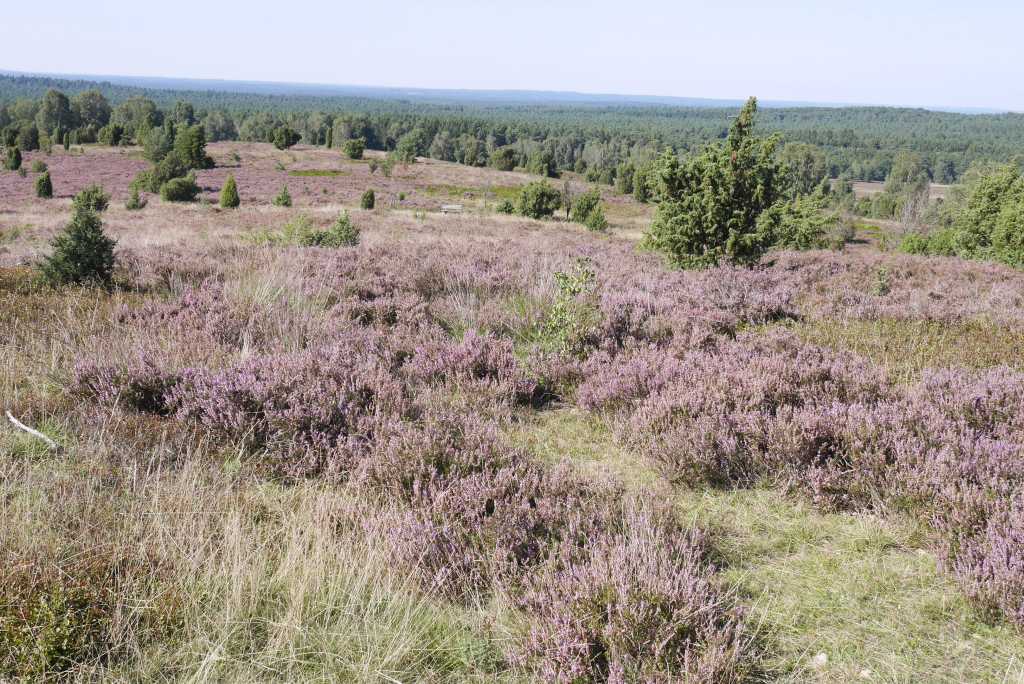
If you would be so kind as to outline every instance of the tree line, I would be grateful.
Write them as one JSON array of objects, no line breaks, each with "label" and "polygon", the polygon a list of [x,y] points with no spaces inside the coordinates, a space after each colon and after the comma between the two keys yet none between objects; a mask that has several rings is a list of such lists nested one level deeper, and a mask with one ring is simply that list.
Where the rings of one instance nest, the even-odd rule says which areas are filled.
[{"label": "tree line", "polygon": [[[521,168],[552,177],[563,171],[577,171],[594,182],[631,184],[620,177],[655,159],[666,147],[681,155],[697,153],[710,141],[726,139],[735,108],[651,105],[519,104],[448,101],[411,101],[344,96],[276,95],[216,91],[178,91],[46,78],[0,76],[0,125],[6,144],[26,149],[48,144],[103,142],[110,144],[138,142],[139,132],[162,125],[165,118],[181,121],[183,107],[203,126],[209,140],[288,142],[280,133],[286,130],[297,143],[341,148],[347,140],[362,139],[368,148],[436,158],[470,165]],[[1024,148],[1024,114],[972,115],[899,108],[861,107],[835,108],[762,108],[759,126],[768,133],[779,133],[784,143],[809,145],[821,151],[826,176],[881,182],[888,178],[900,152],[910,151],[919,156],[931,182],[955,183],[975,161],[1011,162]]]}]

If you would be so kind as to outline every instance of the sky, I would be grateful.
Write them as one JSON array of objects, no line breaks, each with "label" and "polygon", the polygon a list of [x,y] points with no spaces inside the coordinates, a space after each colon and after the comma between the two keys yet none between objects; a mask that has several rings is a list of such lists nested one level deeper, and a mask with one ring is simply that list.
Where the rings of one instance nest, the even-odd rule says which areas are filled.
[{"label": "sky", "polygon": [[121,75],[430,88],[546,90],[739,99],[752,95],[771,100],[1024,110],[1024,3],[1019,0],[861,0],[857,2],[720,0],[705,3],[688,0],[505,0],[501,2],[458,0],[365,0],[359,3],[334,0],[176,0],[171,4],[128,0],[50,0],[42,11],[35,3],[13,2],[2,13],[8,27],[0,32],[0,69],[29,72]]}]

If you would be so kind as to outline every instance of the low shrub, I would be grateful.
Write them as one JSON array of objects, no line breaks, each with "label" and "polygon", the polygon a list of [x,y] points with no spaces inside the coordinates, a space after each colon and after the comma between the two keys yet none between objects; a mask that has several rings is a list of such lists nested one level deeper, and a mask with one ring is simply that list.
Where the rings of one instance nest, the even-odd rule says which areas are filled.
[{"label": "low shrub", "polygon": [[369,189],[363,193],[360,200],[360,207],[365,210],[372,210],[375,206],[375,194],[373,189]]},{"label": "low shrub", "polygon": [[125,207],[128,210],[134,211],[143,209],[147,204],[146,200],[142,198],[138,189],[139,188],[132,188],[129,198],[126,202]]},{"label": "low shrub", "polygon": [[164,183],[160,188],[161,199],[168,202],[194,202],[202,189],[196,184],[194,175],[190,175],[183,178],[174,178]]},{"label": "low shrub", "polygon": [[562,199],[561,193],[546,181],[537,181],[526,184],[521,190],[518,201],[517,210],[520,215],[536,219],[540,219],[551,216],[561,207]]},{"label": "low shrub", "polygon": [[233,174],[229,174],[221,191],[219,204],[223,208],[236,208],[240,205],[240,201],[235,180]]},{"label": "low shrub", "polygon": [[316,230],[309,232],[302,238],[300,243],[305,246],[332,248],[349,247],[358,245],[360,238],[360,231],[352,222],[347,212],[342,212],[329,229],[325,230]]},{"label": "low shrub", "polygon": [[53,191],[51,177],[49,172],[45,170],[36,180],[35,188],[37,197],[39,198],[48,199],[53,197]]},{"label": "low shrub", "polygon": [[40,265],[40,269],[47,281],[54,285],[81,284],[89,283],[106,285],[111,282],[115,263],[114,248],[116,242],[105,235],[99,215],[93,210],[85,206],[77,206],[71,221],[62,232],[55,237],[52,244],[53,252]]},{"label": "low shrub", "polygon": [[350,159],[358,160],[363,158],[365,147],[365,139],[361,138],[345,140],[343,147],[344,154]]},{"label": "low shrub", "polygon": [[283,186],[279,194],[272,199],[272,205],[280,207],[292,207],[292,199],[287,186]]},{"label": "low shrub", "polygon": [[75,210],[82,209],[87,209],[96,212],[101,212],[106,210],[109,205],[110,195],[104,191],[102,187],[96,184],[93,184],[81,191],[74,197],[72,205]]}]

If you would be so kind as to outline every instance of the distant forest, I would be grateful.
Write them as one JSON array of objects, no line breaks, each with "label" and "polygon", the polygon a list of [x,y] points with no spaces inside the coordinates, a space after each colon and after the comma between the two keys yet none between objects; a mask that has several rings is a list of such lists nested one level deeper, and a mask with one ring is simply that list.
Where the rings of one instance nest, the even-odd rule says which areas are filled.
[{"label": "distant forest", "polygon": [[[346,140],[363,138],[366,147],[495,168],[525,167],[551,176],[568,169],[583,173],[591,180],[612,183],[623,168],[641,167],[668,146],[684,156],[699,150],[710,141],[724,138],[740,107],[581,102],[499,101],[434,97],[366,97],[354,95],[179,90],[41,77],[0,76],[0,125],[7,144],[68,142],[138,143],[147,130],[163,125],[165,118],[182,117],[203,125],[207,140],[275,141],[283,128],[300,143],[343,147]],[[1024,114],[965,114],[889,107],[764,107],[758,121],[762,133],[779,132],[786,143],[803,143],[821,149],[829,176],[871,181],[885,181],[900,151],[919,154],[933,183],[955,183],[975,161],[1015,162],[1024,152]],[[61,102],[45,102],[50,90],[60,91],[71,106],[65,116]]]}]

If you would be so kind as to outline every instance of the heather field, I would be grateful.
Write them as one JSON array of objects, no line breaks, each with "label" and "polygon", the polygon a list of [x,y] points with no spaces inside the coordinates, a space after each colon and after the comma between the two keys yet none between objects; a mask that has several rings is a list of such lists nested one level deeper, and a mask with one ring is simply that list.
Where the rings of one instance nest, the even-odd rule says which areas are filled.
[{"label": "heather field", "polygon": [[[494,213],[531,176],[425,160],[384,173],[325,149],[218,142],[207,147],[218,167],[197,173],[205,202],[171,205],[152,195],[142,211],[125,210],[129,181],[146,165],[134,149],[80,148],[43,155],[53,177],[54,200],[35,199],[33,174],[0,173],[0,408],[57,442],[56,449],[5,421],[0,429],[0,681],[61,676],[76,681],[1024,682],[1024,272],[991,263],[888,253],[856,240],[842,251],[772,252],[756,267],[673,271],[635,242],[651,209],[604,188],[609,232]],[[32,267],[70,216],[72,195],[96,181],[113,195],[102,224],[118,242],[115,287],[52,289],[40,283]],[[325,227],[346,209],[362,236],[355,248],[298,247],[265,238],[300,216]],[[226,211],[213,204],[229,171],[237,179],[241,208]],[[357,208],[368,187],[378,192],[375,210]],[[286,184],[295,206],[270,204]],[[462,215],[437,211],[450,202],[465,205]]]}]

